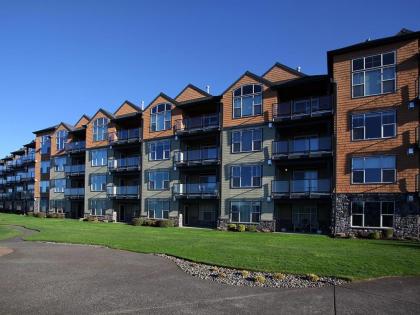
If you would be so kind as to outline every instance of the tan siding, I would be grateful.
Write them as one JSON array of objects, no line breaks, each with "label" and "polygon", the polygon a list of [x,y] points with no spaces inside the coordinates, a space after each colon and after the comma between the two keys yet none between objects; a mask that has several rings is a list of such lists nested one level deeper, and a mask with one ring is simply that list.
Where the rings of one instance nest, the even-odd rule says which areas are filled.
[{"label": "tan siding", "polygon": [[83,126],[84,125],[88,124],[89,121],[84,115],[78,122],[75,126],[75,128],[79,128]]},{"label": "tan siding", "polygon": [[201,93],[190,87],[189,87],[183,91],[175,100],[179,102],[195,99],[199,98],[206,97],[206,95]]},{"label": "tan siding", "polygon": [[263,77],[268,80],[272,82],[282,81],[294,79],[299,78],[299,76],[291,72],[285,70],[280,67],[276,66],[274,66],[270,71],[266,73]]},{"label": "tan siding", "polygon": [[[94,122],[96,119],[105,117],[108,118],[104,113],[100,112],[98,112],[91,120],[88,124],[87,126],[86,133],[86,149],[100,147],[109,145],[108,144],[108,139],[102,141],[98,141],[94,142],[93,139],[93,126]],[[116,130],[115,129],[111,123],[108,128],[108,132],[112,132]]]},{"label": "tan siding", "polygon": [[130,104],[126,103],[125,103],[113,114],[116,116],[120,116],[133,113],[137,113],[138,111],[137,109],[133,108]]}]

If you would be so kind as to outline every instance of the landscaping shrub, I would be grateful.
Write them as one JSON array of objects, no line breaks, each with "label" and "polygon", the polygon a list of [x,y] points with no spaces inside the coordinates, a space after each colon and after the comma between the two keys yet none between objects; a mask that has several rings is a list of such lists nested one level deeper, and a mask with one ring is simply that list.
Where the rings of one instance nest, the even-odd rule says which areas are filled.
[{"label": "landscaping shrub", "polygon": [[32,217],[34,216],[34,213],[32,212],[27,212],[27,214],[25,215]]},{"label": "landscaping shrub", "polygon": [[389,239],[393,238],[394,233],[393,229],[387,229],[383,231],[383,237],[387,239]]},{"label": "landscaping shrub", "polygon": [[154,220],[146,219],[143,224],[145,226],[155,226],[155,222]]},{"label": "landscaping shrub", "polygon": [[256,226],[254,225],[250,225],[246,226],[246,231],[251,232],[256,232],[257,230]]},{"label": "landscaping shrub", "polygon": [[250,272],[246,270],[242,270],[244,271],[241,271],[242,277],[245,278],[245,279],[249,277],[250,273]]},{"label": "landscaping shrub", "polygon": [[158,220],[156,226],[161,227],[165,227],[163,228],[170,227],[174,227],[174,224],[172,220]]},{"label": "landscaping shrub", "polygon": [[132,221],[132,225],[137,226],[139,226],[144,225],[144,221],[146,221],[142,218],[133,218]]},{"label": "landscaping shrub", "polygon": [[275,273],[273,276],[273,278],[277,280],[281,280],[285,279],[286,276],[282,273]]},{"label": "landscaping shrub", "polygon": [[86,220],[86,221],[91,222],[99,222],[98,218],[95,216],[88,216]]},{"label": "landscaping shrub", "polygon": [[239,232],[244,232],[246,229],[245,225],[241,224],[238,224],[236,230]]},{"label": "landscaping shrub", "polygon": [[228,224],[227,227],[228,231],[236,231],[237,229],[237,228],[236,224]]},{"label": "landscaping shrub", "polygon": [[380,239],[380,233],[379,231],[376,231],[369,233],[369,238],[372,239],[376,240]]},{"label": "landscaping shrub", "polygon": [[220,272],[219,274],[218,272],[218,277],[222,278],[226,278],[227,277],[226,273],[222,272]]},{"label": "landscaping shrub", "polygon": [[58,218],[59,216],[59,214],[55,213],[49,213],[45,216],[48,218]]},{"label": "landscaping shrub", "polygon": [[266,278],[262,275],[257,275],[255,278],[255,282],[263,284],[266,282]]},{"label": "landscaping shrub", "polygon": [[46,216],[45,212],[36,212],[38,213],[34,213],[34,217],[41,218],[45,218]]},{"label": "landscaping shrub", "polygon": [[320,280],[320,277],[318,275],[314,274],[308,274],[307,273],[306,278],[309,280],[313,282],[316,282]]}]

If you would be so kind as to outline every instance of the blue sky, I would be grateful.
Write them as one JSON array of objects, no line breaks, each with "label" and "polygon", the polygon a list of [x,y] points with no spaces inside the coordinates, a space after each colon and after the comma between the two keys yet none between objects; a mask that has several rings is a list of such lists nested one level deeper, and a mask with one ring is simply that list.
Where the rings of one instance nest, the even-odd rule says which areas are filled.
[{"label": "blue sky", "polygon": [[92,116],[100,106],[112,112],[126,99],[138,104],[143,100],[147,104],[161,91],[173,97],[189,82],[203,88],[209,83],[213,94],[220,93],[246,70],[261,74],[276,61],[294,67],[301,66],[303,72],[310,74],[326,73],[326,51],[362,41],[394,34],[403,27],[420,31],[420,1],[261,1],[181,1],[36,1],[0,0],[0,135],[0,157],[32,139],[32,131],[64,121],[73,124],[84,113]]}]

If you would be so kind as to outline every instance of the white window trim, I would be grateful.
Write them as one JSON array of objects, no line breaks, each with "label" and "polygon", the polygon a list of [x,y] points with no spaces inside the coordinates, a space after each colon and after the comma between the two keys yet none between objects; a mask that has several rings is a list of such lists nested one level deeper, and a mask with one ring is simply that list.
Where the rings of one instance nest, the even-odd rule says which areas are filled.
[{"label": "white window trim", "polygon": [[[395,158],[395,169],[385,168],[380,168],[381,170],[381,181],[379,182],[366,182],[365,175],[365,170],[367,169],[353,169],[353,164],[351,167],[351,184],[358,185],[365,185],[386,184],[395,184],[397,181],[397,160],[395,155],[384,155],[376,156],[378,155],[374,156],[353,157],[352,158],[352,165],[353,163],[353,158],[359,158],[380,157],[384,157],[386,156]],[[384,182],[383,179],[383,171],[388,171],[393,169],[394,173],[394,181],[392,182]],[[354,182],[353,177],[353,171],[363,171],[363,181],[362,183],[356,182]]]},{"label": "white window trim", "polygon": [[[237,88],[232,91],[233,98],[232,107],[232,118],[234,119],[250,117],[263,115],[263,85],[261,84],[256,84],[252,83],[250,84],[245,84]],[[256,105],[253,101],[252,108],[252,114],[250,115],[243,115],[243,105],[242,98],[252,96],[254,101],[255,96],[259,96],[257,95],[261,95],[261,103]],[[261,92],[255,93],[254,92],[249,94],[242,94],[243,88],[245,86],[249,86],[247,85],[252,85],[253,87],[253,92],[254,90],[254,86],[261,86]],[[240,99],[240,116],[238,117],[235,116],[235,99]],[[257,106],[261,106],[261,113],[259,114],[255,114],[255,107]],[[239,89],[241,89],[241,95],[239,96],[235,96],[234,93]]]},{"label": "white window trim", "polygon": [[[353,201],[351,202],[350,223],[350,227],[353,228],[375,229],[390,229],[393,227],[384,227],[383,224],[383,216],[391,216],[393,217],[393,222],[394,224],[395,212],[396,208],[395,204],[395,200],[388,200],[390,201],[385,200],[381,200],[381,201]],[[371,226],[365,226],[365,212],[364,214],[365,208],[365,203],[368,202],[373,202],[380,203],[380,225],[379,227]],[[354,202],[362,202],[363,204],[363,213],[357,213],[354,215],[362,215],[362,226],[354,225],[353,224],[353,213],[352,209],[353,205]],[[390,214],[382,214],[382,204],[385,202],[389,203],[393,203],[394,212],[392,215]]]},{"label": "white window trim", "polygon": [[[231,133],[231,140],[232,138],[231,145],[231,153],[234,154],[238,153],[257,152],[261,152],[263,149],[263,132],[262,128],[248,128],[246,129],[236,130],[232,130]],[[243,132],[245,132],[246,131],[250,131],[252,132],[251,139],[251,150],[247,151],[243,150]],[[260,139],[261,145],[261,149],[258,150],[254,148],[254,132],[258,132],[259,131],[261,136]],[[234,151],[234,143],[239,143],[233,141],[235,132],[240,134],[239,146],[240,144],[240,150],[238,151]]]},{"label": "white window trim", "polygon": [[[229,221],[233,223],[244,224],[251,224],[258,225],[261,221],[261,212],[262,214],[261,207],[261,201],[253,200],[236,200],[238,201],[233,200],[231,201],[230,202],[230,216]],[[233,221],[232,218],[232,212],[233,214],[232,208],[232,204],[235,203],[242,203],[251,203],[250,220],[251,221],[241,221],[241,219],[240,211],[238,211],[239,218],[240,220],[238,221]],[[256,213],[259,215],[259,219],[258,222],[253,222],[252,220],[252,216],[255,212]],[[259,207],[260,211],[258,212],[253,211],[253,204],[255,203],[259,203]]]},{"label": "white window trim", "polygon": [[[231,183],[230,185],[232,189],[241,189],[254,188],[258,188],[262,187],[263,169],[262,165],[260,164],[239,164],[237,165],[232,165],[230,170],[231,174],[230,179]],[[256,186],[252,186],[253,178],[256,177],[258,176],[252,176],[252,173],[251,176],[251,186],[242,186],[242,177],[241,175],[239,176],[239,187],[235,187],[233,184],[233,177],[234,179],[233,173],[233,169],[234,167],[238,167],[241,169],[240,171],[240,175],[242,171],[242,167],[259,167],[260,169],[260,177],[259,175],[260,181],[260,185]]]},{"label": "white window trim", "polygon": [[[379,111],[369,112],[357,114],[351,114],[351,122],[352,128],[351,133],[352,137],[352,141],[363,141],[367,140],[384,139],[388,139],[397,137],[397,115],[396,110],[386,110],[384,111]],[[366,138],[366,125],[365,118],[366,120],[366,115],[370,115],[368,114],[377,114],[381,116],[381,137],[371,138]],[[384,124],[383,121],[383,114],[387,114],[388,113],[393,113],[395,117],[395,123],[390,123]],[[384,126],[386,125],[394,125],[394,135],[392,136],[384,136]],[[353,124],[353,117],[356,116],[362,116],[363,114],[363,126],[361,127],[354,127]],[[363,128],[363,139],[355,139],[354,136],[354,129],[356,128]]]},{"label": "white window trim", "polygon": [[[169,160],[171,155],[171,145],[170,140],[162,140],[160,141],[154,141],[149,143],[149,152],[148,157],[149,161],[156,161]],[[162,159],[157,159],[157,156],[156,151],[157,153],[156,146],[157,144],[160,144],[164,146],[163,150],[163,154]],[[166,158],[165,156],[165,150],[166,142],[168,145],[168,153]],[[155,147],[154,151],[151,150],[152,145],[154,145]],[[153,157],[153,151],[154,152],[154,159]]]}]

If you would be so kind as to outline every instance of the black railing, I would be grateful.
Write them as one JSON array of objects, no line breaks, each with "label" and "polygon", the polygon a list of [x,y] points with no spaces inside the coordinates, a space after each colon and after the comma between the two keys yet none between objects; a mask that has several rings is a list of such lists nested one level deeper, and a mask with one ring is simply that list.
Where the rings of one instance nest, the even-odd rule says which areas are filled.
[{"label": "black railing", "polygon": [[81,175],[85,173],[85,165],[83,164],[79,164],[81,165],[67,165],[64,167],[64,171],[66,175]]},{"label": "black railing", "polygon": [[175,127],[174,125],[175,132],[190,131],[202,131],[211,129],[215,129],[219,128],[220,124],[219,114],[211,114],[209,115],[203,115],[195,117],[187,118],[175,121]]},{"label": "black railing", "polygon": [[127,171],[140,170],[140,157],[136,156],[132,156],[134,157],[129,157],[117,159],[109,159],[108,162],[108,167],[110,171]]},{"label": "black railing", "polygon": [[86,147],[86,141],[74,141],[65,144],[65,150],[68,152],[77,152],[84,151]]},{"label": "black railing", "polygon": [[64,193],[65,196],[68,197],[83,197],[85,194],[85,190],[82,186],[81,188],[65,188]]},{"label": "black railing", "polygon": [[108,138],[110,143],[116,143],[133,142],[137,142],[141,140],[141,128],[134,128],[130,129],[122,129],[118,130],[115,132],[109,133]]},{"label": "black railing", "polygon": [[204,198],[213,197],[219,197],[219,183],[196,183],[182,184],[178,183],[173,185],[172,193],[176,197],[186,196],[184,197],[200,197]]},{"label": "black railing", "polygon": [[110,186],[112,187],[107,187],[107,195],[110,197],[119,198],[117,197],[124,198],[138,198],[139,196],[139,186]]},{"label": "black railing", "polygon": [[330,195],[331,193],[331,179],[307,179],[303,180],[272,180],[272,198],[281,197],[291,197],[299,195],[309,196]]},{"label": "black railing", "polygon": [[207,148],[203,148],[194,150],[178,151],[174,156],[174,160],[176,165],[191,164],[211,164],[218,163],[220,158],[219,157],[219,149],[216,147],[211,147]]},{"label": "black railing", "polygon": [[306,117],[317,116],[328,114],[332,113],[332,96],[321,96],[323,97],[307,98],[309,99],[296,100],[273,104],[272,113],[274,121],[278,120],[295,119]]},{"label": "black railing", "polygon": [[300,138],[296,139],[286,140],[273,141],[272,146],[272,152],[273,158],[282,157],[289,157],[300,156],[304,155],[309,156],[313,155],[317,156],[321,154],[332,154],[332,141],[331,137],[308,137],[306,138]]}]

